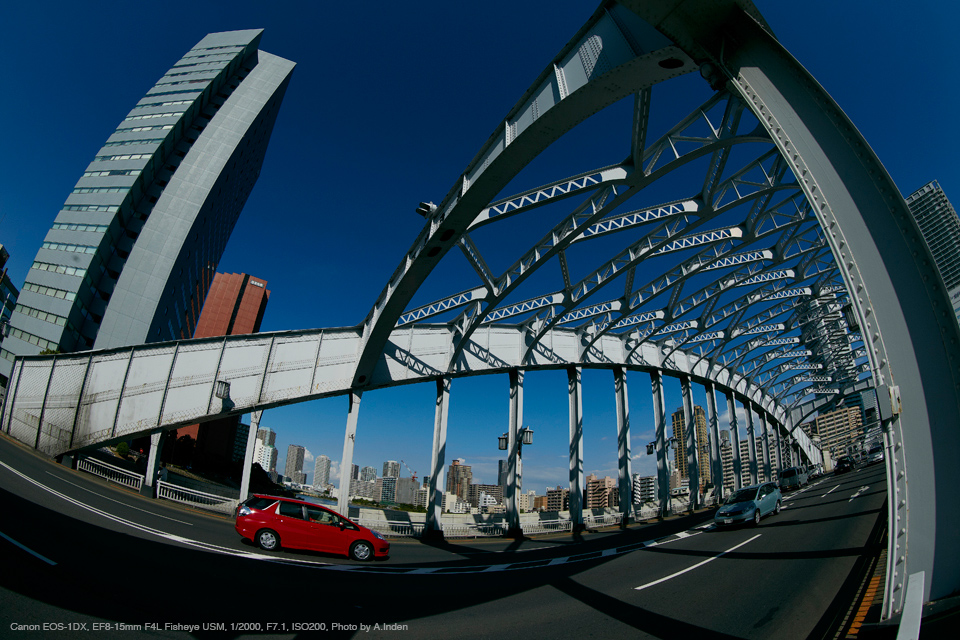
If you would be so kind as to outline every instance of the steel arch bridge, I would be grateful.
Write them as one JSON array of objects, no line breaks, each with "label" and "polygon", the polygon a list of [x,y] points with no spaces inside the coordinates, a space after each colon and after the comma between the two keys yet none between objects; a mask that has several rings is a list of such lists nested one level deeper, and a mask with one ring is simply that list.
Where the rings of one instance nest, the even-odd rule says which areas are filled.
[{"label": "steel arch bridge", "polygon": [[[622,491],[629,492],[629,423],[626,413],[626,369],[650,372],[657,425],[658,468],[664,470],[663,374],[680,378],[687,422],[692,421],[691,381],[707,388],[714,464],[717,458],[715,389],[745,406],[751,442],[757,415],[764,443],[790,438],[796,453],[816,462],[819,452],[797,426],[808,416],[833,406],[846,394],[876,388],[880,401],[889,493],[889,549],[884,618],[902,609],[907,577],[923,570],[925,601],[960,589],[960,558],[950,548],[960,530],[960,508],[949,492],[960,480],[954,458],[960,446],[960,337],[942,281],[899,192],[870,148],[837,105],[780,43],[748,0],[604,1],[517,101],[439,203],[420,203],[425,225],[361,324],[352,327],[152,344],[98,352],[17,359],[1,423],[8,433],[51,455],[219,417],[335,395],[350,396],[342,465],[352,460],[360,397],[368,390],[415,382],[436,382],[437,396],[432,482],[442,467],[450,380],[459,376],[507,372],[511,381],[509,448],[511,485],[515,485],[523,374],[538,369],[567,369],[570,395],[571,491],[575,505],[582,490],[580,369],[611,368],[617,396]],[[558,174],[547,184],[521,186],[524,168],[590,116],[624,100],[632,105],[632,123],[621,132],[627,154],[593,170]],[[414,303],[431,274],[459,260],[462,285],[427,304]],[[711,89],[705,100],[690,105],[671,87],[689,73]],[[692,486],[697,472],[693,429],[687,429]],[[752,474],[770,471],[769,447],[763,461],[750,460]],[[516,250],[511,263],[493,264],[505,245]],[[666,126],[652,114],[659,110],[682,115]],[[515,496],[508,496],[508,512],[516,518]]]}]

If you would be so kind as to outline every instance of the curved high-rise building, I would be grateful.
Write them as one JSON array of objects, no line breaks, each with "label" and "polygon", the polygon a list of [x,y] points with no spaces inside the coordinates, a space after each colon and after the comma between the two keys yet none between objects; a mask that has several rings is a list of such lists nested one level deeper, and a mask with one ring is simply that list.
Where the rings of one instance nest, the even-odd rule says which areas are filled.
[{"label": "curved high-rise building", "polygon": [[35,354],[44,350],[69,352],[191,337],[217,266],[240,213],[258,177],[276,117],[295,64],[258,49],[262,29],[209,34],[181,58],[129,112],[90,163],[56,217],[30,269],[0,353],[0,376],[8,376],[14,355]]}]

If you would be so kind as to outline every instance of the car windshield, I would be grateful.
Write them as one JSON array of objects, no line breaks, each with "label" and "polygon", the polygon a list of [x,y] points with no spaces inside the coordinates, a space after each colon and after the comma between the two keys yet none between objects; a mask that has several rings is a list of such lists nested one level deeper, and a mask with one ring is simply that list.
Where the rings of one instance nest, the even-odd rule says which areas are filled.
[{"label": "car windshield", "polygon": [[751,501],[755,500],[757,493],[757,488],[750,488],[748,489],[742,489],[731,495],[727,501],[728,504],[735,504],[735,503]]},{"label": "car windshield", "polygon": [[793,476],[797,475],[797,470],[794,468],[790,468],[783,471],[782,477],[784,477],[784,478]]},{"label": "car windshield", "polygon": [[878,445],[875,445],[877,446],[872,447],[869,452],[871,454],[880,453],[883,451],[882,446]]}]

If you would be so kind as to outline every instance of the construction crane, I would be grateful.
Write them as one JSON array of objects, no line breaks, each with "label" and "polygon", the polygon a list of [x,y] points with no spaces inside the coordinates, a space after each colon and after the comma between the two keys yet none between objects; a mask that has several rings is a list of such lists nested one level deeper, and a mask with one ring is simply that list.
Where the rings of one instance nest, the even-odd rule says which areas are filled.
[{"label": "construction crane", "polygon": [[412,480],[416,481],[417,480],[417,476],[416,472],[411,469],[402,459],[401,462],[411,474],[412,476]]}]

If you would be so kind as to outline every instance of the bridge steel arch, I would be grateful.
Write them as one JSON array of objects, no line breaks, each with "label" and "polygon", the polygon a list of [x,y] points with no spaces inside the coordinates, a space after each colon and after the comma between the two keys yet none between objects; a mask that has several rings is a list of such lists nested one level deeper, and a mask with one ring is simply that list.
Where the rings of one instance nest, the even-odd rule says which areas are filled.
[{"label": "bridge steel arch", "polygon": [[[754,6],[746,0],[605,1],[523,94],[439,204],[422,203],[426,224],[360,326],[165,343],[81,354],[17,359],[3,410],[3,430],[51,455],[218,417],[335,395],[351,398],[343,456],[351,457],[361,395],[368,389],[434,380],[439,388],[433,462],[442,465],[450,380],[459,376],[509,372],[522,398],[522,372],[565,368],[573,382],[582,368],[609,368],[624,385],[623,370],[651,372],[657,427],[658,468],[664,460],[662,374],[693,381],[744,405],[750,424],[758,411],[763,441],[792,439],[812,462],[820,454],[798,426],[803,418],[848,392],[874,387],[880,396],[889,492],[889,546],[884,618],[902,610],[907,576],[925,571],[924,600],[946,596],[960,588],[960,558],[950,549],[960,528],[960,506],[949,495],[960,474],[953,460],[960,447],[960,334],[935,264],[893,181],[848,118],[800,64],[780,45]],[[631,96],[634,106],[628,158],[501,199],[500,195],[531,161],[590,115]],[[544,208],[564,214],[508,268],[497,274],[486,261],[479,237],[502,222]],[[698,72],[715,93],[651,143],[653,87]],[[426,305],[410,306],[429,276],[452,249],[459,249],[479,283]],[[609,237],[627,238],[576,281],[571,257],[581,246]],[[652,204],[639,196],[672,175],[696,170],[692,186]],[[574,443],[579,401],[571,396],[571,489],[581,490]],[[805,330],[829,325],[840,346],[813,348]],[[557,287],[529,295],[546,265],[562,276]],[[758,471],[768,473],[773,459],[766,448]],[[431,520],[436,523],[436,485],[432,487]],[[617,434],[630,433],[624,414]],[[510,428],[511,457],[517,434]]]}]

